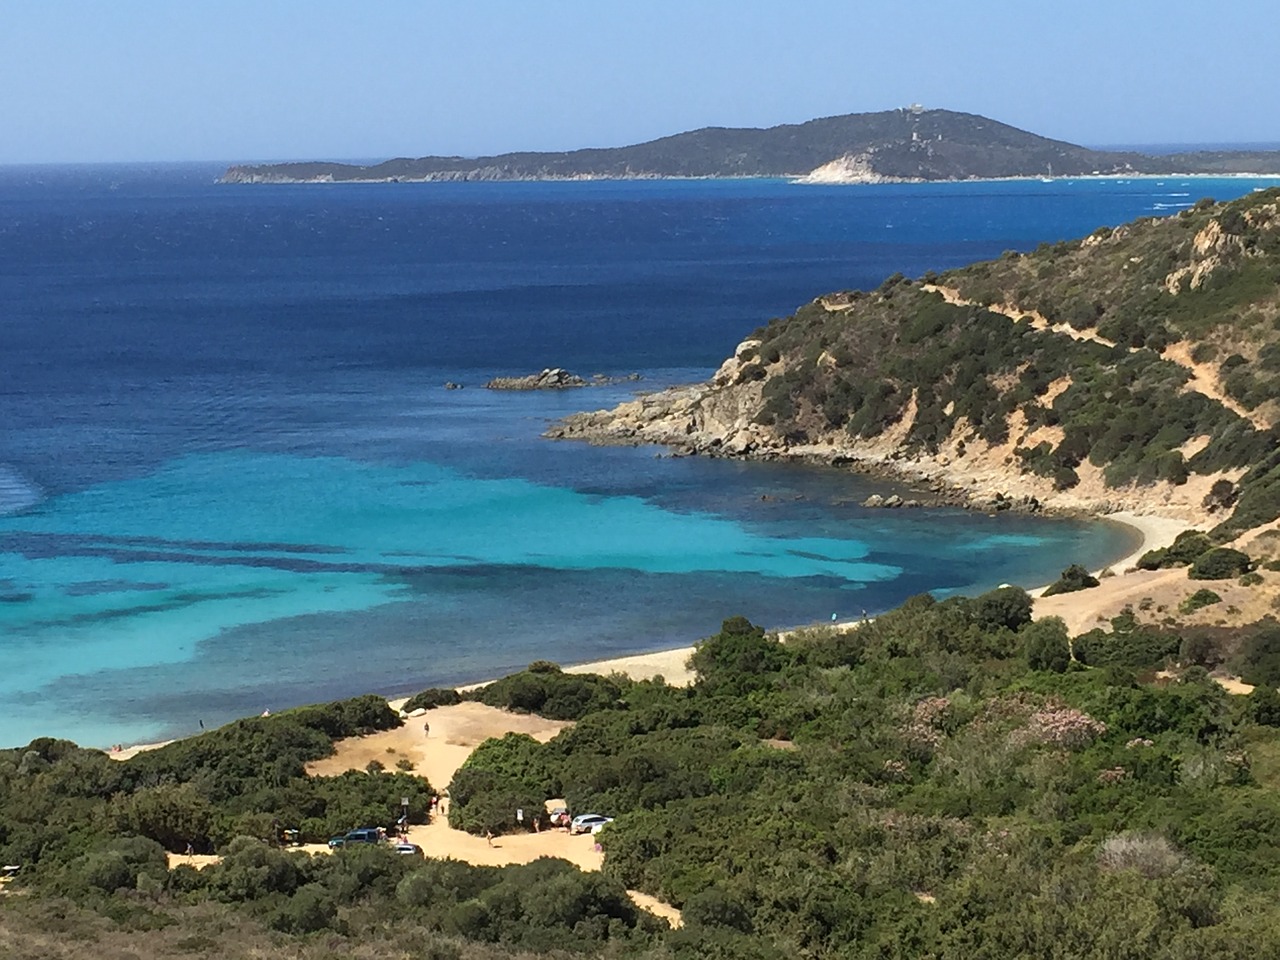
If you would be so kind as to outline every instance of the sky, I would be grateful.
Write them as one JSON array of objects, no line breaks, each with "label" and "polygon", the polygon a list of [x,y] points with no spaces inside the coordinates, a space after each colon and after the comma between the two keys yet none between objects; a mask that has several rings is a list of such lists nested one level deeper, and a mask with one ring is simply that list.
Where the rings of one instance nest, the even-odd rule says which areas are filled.
[{"label": "sky", "polygon": [[4,0],[0,15],[0,163],[358,159],[625,145],[704,126],[768,126],[845,113],[883,110],[914,103],[980,114],[1048,136],[1088,145],[1280,142],[1280,67],[1271,51],[1276,19],[1272,0],[789,0],[292,0]]}]

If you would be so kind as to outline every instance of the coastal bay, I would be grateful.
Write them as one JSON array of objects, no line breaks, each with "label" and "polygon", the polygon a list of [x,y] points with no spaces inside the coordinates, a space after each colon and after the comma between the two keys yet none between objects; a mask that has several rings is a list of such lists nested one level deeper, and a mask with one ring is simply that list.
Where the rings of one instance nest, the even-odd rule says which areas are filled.
[{"label": "coastal bay", "polygon": [[[586,405],[623,402],[633,391],[704,379],[748,329],[829,289],[873,285],[898,268],[914,274],[1192,202],[1191,189],[1248,192],[1253,183],[955,184],[830,190],[770,183],[432,185],[388,198],[268,187],[229,202],[205,172],[180,168],[163,176],[73,172],[37,183],[10,172],[2,186],[38,214],[2,232],[15,339],[23,348],[5,355],[5,515],[0,526],[6,741],[48,733],[100,744],[158,739],[261,710],[359,692],[476,681],[544,657],[570,663],[688,644],[737,612],[774,627],[886,609],[920,590],[975,591],[1022,576],[1046,583],[1072,560],[1099,567],[1130,548],[1131,534],[1084,522],[939,511],[862,511],[857,504],[882,487],[846,473],[798,465],[716,462],[541,441],[546,425]],[[546,366],[646,379],[577,396],[493,396],[476,388],[487,379]],[[67,283],[78,262],[115,249],[89,285]]]}]

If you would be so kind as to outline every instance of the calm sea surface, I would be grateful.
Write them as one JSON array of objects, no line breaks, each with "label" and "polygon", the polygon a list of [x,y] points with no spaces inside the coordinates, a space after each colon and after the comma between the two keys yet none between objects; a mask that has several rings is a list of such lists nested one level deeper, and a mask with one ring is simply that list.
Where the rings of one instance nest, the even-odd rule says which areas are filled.
[{"label": "calm sea surface", "polygon": [[0,745],[52,734],[99,745],[176,735],[251,712],[374,690],[399,692],[496,675],[540,657],[571,662],[692,642],[735,613],[772,626],[880,611],[915,593],[1043,582],[1074,561],[1098,566],[1126,551],[1129,536],[1115,526],[938,511],[864,511],[855,504],[879,486],[836,470],[656,457],[653,449],[600,449],[539,439],[550,419],[626,399],[637,384],[551,394],[503,394],[479,389],[487,377],[561,366],[585,374],[642,373],[646,388],[703,378],[755,327],[830,289],[873,286],[894,270],[916,275],[1188,205],[1201,196],[1236,197],[1264,183],[1246,179],[1021,182],[828,188],[775,181],[218,187],[214,166],[0,168]]}]

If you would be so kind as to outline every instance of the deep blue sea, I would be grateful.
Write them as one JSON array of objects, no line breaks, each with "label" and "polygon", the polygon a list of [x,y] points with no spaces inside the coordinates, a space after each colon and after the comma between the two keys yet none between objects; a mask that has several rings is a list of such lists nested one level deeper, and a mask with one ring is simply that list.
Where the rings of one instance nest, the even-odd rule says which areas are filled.
[{"label": "deep blue sea", "polygon": [[[173,736],[249,713],[373,690],[394,693],[493,676],[541,657],[568,663],[689,643],[738,613],[771,627],[884,610],[912,594],[1045,582],[1072,561],[1099,566],[1127,551],[1131,535],[1115,526],[947,511],[865,511],[856,504],[879,485],[835,469],[658,457],[653,449],[606,449],[539,439],[549,420],[670,383],[702,379],[755,327],[829,290],[873,286],[894,270],[914,275],[1184,207],[1202,196],[1237,197],[1266,181],[1153,179],[802,188],[782,181],[296,186],[215,186],[216,166],[157,167],[0,168],[0,745],[52,734],[98,745]],[[549,394],[490,393],[479,386],[492,375],[532,372],[551,365],[585,374],[643,374],[642,383]]]}]

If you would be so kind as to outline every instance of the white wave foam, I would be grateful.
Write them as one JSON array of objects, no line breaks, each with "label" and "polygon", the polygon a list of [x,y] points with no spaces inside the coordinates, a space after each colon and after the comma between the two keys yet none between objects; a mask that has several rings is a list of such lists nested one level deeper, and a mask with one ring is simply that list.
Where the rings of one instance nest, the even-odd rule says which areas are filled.
[{"label": "white wave foam", "polygon": [[39,503],[43,498],[43,494],[38,486],[27,480],[15,471],[4,464],[0,464],[0,516],[17,513],[29,509]]}]

